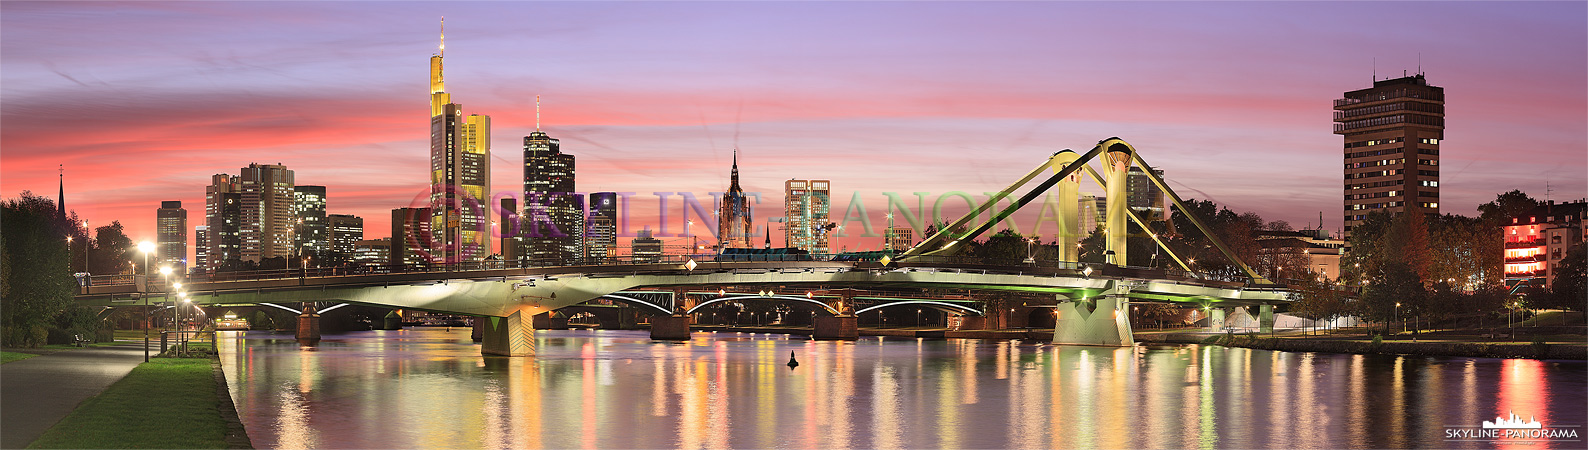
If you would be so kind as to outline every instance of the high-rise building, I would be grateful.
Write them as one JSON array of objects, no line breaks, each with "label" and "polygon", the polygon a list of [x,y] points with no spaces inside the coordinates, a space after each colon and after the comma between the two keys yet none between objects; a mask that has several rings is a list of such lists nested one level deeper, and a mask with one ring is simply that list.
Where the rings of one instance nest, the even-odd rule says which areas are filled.
[{"label": "high-rise building", "polygon": [[241,194],[241,259],[249,261],[258,261],[275,257],[292,258],[292,234],[294,230],[295,185],[293,172],[280,165],[251,164],[242,170],[239,182]]},{"label": "high-rise building", "polygon": [[242,218],[241,213],[242,201],[239,177],[224,174],[212,175],[212,184],[206,187],[204,239],[195,241],[201,255],[198,266],[203,271],[212,271],[228,260],[241,260],[241,234]]},{"label": "high-rise building", "polygon": [[740,185],[737,164],[737,149],[734,149],[730,186],[723,195],[718,217],[718,231],[717,236],[719,249],[736,248],[753,248],[752,235],[752,227],[753,221],[748,200]]},{"label": "high-rise building", "polygon": [[431,228],[435,230],[437,241],[433,247],[437,257],[444,262],[480,261],[490,254],[489,230],[490,218],[488,199],[490,164],[490,117],[483,115],[463,115],[461,105],[453,103],[445,88],[443,76],[444,33],[440,51],[431,57],[431,137],[430,194]]},{"label": "high-rise building", "polygon": [[294,210],[296,218],[294,235],[295,257],[300,259],[304,258],[323,259],[323,255],[330,250],[330,239],[326,209],[327,198],[325,186],[298,185],[294,187]]},{"label": "high-rise building", "polygon": [[832,225],[829,219],[830,189],[830,180],[788,180],[785,184],[785,240],[787,247],[802,249],[814,254],[830,254],[829,235]]},{"label": "high-rise building", "polygon": [[163,201],[161,207],[157,211],[157,266],[167,266],[172,268],[175,274],[183,274],[187,272],[187,241],[186,237],[187,223],[187,212],[182,206],[180,201]]},{"label": "high-rise building", "polygon": [[392,229],[388,264],[395,266],[420,266],[427,265],[439,259],[431,246],[438,241],[432,235],[430,218],[433,214],[429,208],[397,208],[392,211],[391,223]]},{"label": "high-rise building", "polygon": [[378,266],[390,264],[391,260],[391,251],[392,247],[390,238],[384,238],[373,240],[361,240],[355,244],[352,260],[358,264],[366,266]]},{"label": "high-rise building", "polygon": [[1428,84],[1422,73],[1412,76],[1376,81],[1371,88],[1347,92],[1334,102],[1334,133],[1344,136],[1344,230],[1347,235],[1372,211],[1398,212],[1416,211],[1437,217],[1439,196],[1439,145],[1443,137],[1444,97],[1442,88]]},{"label": "high-rise building", "polygon": [[575,194],[575,156],[560,151],[560,141],[537,129],[524,138],[524,226],[521,231],[527,248],[524,254],[534,265],[567,265],[577,263],[583,254],[583,202],[581,197]]},{"label": "high-rise building", "polygon": [[500,200],[501,213],[500,222],[495,229],[499,234],[501,241],[499,246],[502,259],[509,262],[508,267],[519,267],[523,265],[520,259],[523,249],[523,237],[519,231],[522,224],[520,211],[517,206],[517,199],[510,197],[505,197]]},{"label": "high-rise building", "polygon": [[637,232],[637,237],[631,241],[631,248],[632,262],[636,264],[652,264],[661,262],[662,252],[662,241],[652,236],[652,231],[647,228]]},{"label": "high-rise building", "polygon": [[1550,202],[1510,218],[1509,223],[1503,224],[1504,240],[1504,261],[1505,283],[1507,287],[1514,288],[1520,284],[1529,289],[1553,288],[1553,282],[1559,271],[1558,265],[1570,249],[1584,243],[1584,231],[1588,226],[1588,201],[1558,203]]},{"label": "high-rise building", "polygon": [[210,247],[208,242],[209,236],[207,225],[199,225],[194,227],[194,244],[195,252],[193,260],[194,264],[190,266],[193,271],[200,272],[208,270],[209,266],[208,252]]},{"label": "high-rise building", "polygon": [[597,192],[589,195],[589,217],[587,230],[585,234],[586,254],[588,263],[595,264],[608,263],[610,257],[616,255],[617,235],[617,206],[618,198],[615,192]]},{"label": "high-rise building", "polygon": [[329,235],[329,251],[341,258],[346,258],[350,259],[354,257],[356,244],[363,239],[364,232],[363,219],[359,216],[343,214],[331,214],[326,216]]},{"label": "high-rise building", "polygon": [[[1136,215],[1146,222],[1165,220],[1166,198],[1162,190],[1154,183],[1139,166],[1131,165],[1126,180],[1127,204]],[[1153,169],[1154,174],[1162,179],[1164,173],[1161,169]]]},{"label": "high-rise building", "polygon": [[1106,220],[1106,197],[1083,194],[1078,197],[1079,232],[1089,235],[1097,230]]},{"label": "high-rise building", "polygon": [[894,252],[902,252],[906,251],[914,245],[913,233],[913,229],[907,226],[891,226],[885,229],[884,236],[886,248]]}]

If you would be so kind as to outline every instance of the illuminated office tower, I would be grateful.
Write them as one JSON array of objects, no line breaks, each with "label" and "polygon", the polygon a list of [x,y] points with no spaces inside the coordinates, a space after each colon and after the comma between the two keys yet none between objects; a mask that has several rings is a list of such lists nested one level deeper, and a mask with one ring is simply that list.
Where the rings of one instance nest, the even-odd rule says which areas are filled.
[{"label": "illuminated office tower", "polygon": [[185,274],[187,266],[186,247],[187,212],[182,206],[180,201],[163,201],[161,207],[157,211],[157,262],[156,267],[163,266],[171,267],[176,274]]},{"label": "illuminated office tower", "polygon": [[829,218],[830,190],[830,180],[788,180],[785,184],[785,214],[786,218],[785,239],[786,247],[802,249],[814,254],[830,254],[829,233],[831,227]]},{"label": "illuminated office tower", "polygon": [[[718,233],[719,249],[736,248],[753,248],[751,237],[753,231],[752,226],[753,221],[748,200],[739,183],[739,173],[737,167],[737,149],[735,149],[732,164],[730,185],[727,191],[723,194],[720,209],[718,213]],[[697,251],[692,248],[691,253]]]},{"label": "illuminated office tower", "polygon": [[490,252],[489,174],[490,170],[490,117],[482,115],[463,115],[461,105],[453,103],[445,88],[443,76],[444,33],[439,53],[432,56],[430,65],[431,111],[430,218],[436,241],[432,246],[437,258],[445,262],[466,262],[483,260]]},{"label": "illuminated office tower", "polygon": [[[1131,165],[1126,178],[1127,206],[1142,220],[1148,222],[1165,220],[1166,198],[1163,192],[1147,175],[1141,167]],[[1165,173],[1160,169],[1153,169],[1154,173],[1161,179]]]},{"label": "illuminated office tower", "polygon": [[583,253],[583,200],[575,192],[575,156],[560,151],[560,141],[539,130],[537,124],[537,130],[524,138],[524,197],[523,220],[525,225],[520,232],[527,248],[524,254],[533,266],[577,264]]},{"label": "illuminated office tower", "polygon": [[194,246],[195,250],[192,268],[196,271],[204,271],[208,269],[209,265],[208,253],[209,247],[208,241],[209,240],[208,225],[199,225],[194,227]]},{"label": "illuminated office tower", "polygon": [[349,259],[353,258],[356,250],[357,243],[363,239],[364,232],[363,219],[359,216],[343,214],[331,214],[326,216],[329,235],[329,248],[331,253],[336,255],[340,258]]},{"label": "illuminated office tower", "polygon": [[296,248],[294,257],[300,260],[305,258],[320,259],[329,249],[330,245],[326,209],[326,186],[314,186],[300,185],[294,187],[294,206],[295,218],[294,244]]},{"label": "illuminated office tower", "polygon": [[501,240],[499,247],[502,260],[512,262],[506,267],[520,267],[522,262],[520,261],[523,249],[523,236],[519,231],[522,224],[520,210],[517,206],[517,199],[510,197],[500,198],[501,217],[494,229],[498,232]]},{"label": "illuminated office tower", "polygon": [[406,267],[426,266],[437,260],[431,247],[436,240],[432,235],[430,218],[432,214],[429,208],[399,208],[392,210],[391,225],[392,229],[388,254],[390,258],[387,263],[396,267]]},{"label": "illuminated office tower", "polygon": [[598,264],[607,262],[611,256],[615,256],[616,252],[617,232],[617,195],[612,192],[597,192],[589,195],[589,217],[587,230],[585,236],[586,256],[590,264]]},{"label": "illuminated office tower", "polygon": [[213,271],[226,261],[241,259],[241,197],[240,178],[225,174],[212,175],[212,183],[206,187],[204,229],[204,239],[194,239],[200,255],[197,267],[206,272]]},{"label": "illuminated office tower", "polygon": [[243,169],[239,181],[241,196],[241,260],[257,262],[276,257],[289,258],[293,256],[291,236],[294,230],[295,185],[293,172],[280,165],[251,164]]},{"label": "illuminated office tower", "polygon": [[652,232],[649,228],[637,231],[637,237],[631,241],[631,248],[632,262],[635,264],[653,264],[661,262],[663,249],[662,241],[653,237]]},{"label": "illuminated office tower", "polygon": [[1344,137],[1344,238],[1372,211],[1402,212],[1416,210],[1435,218],[1438,213],[1439,189],[1439,144],[1443,137],[1444,121],[1444,89],[1428,84],[1422,73],[1411,76],[1374,82],[1373,87],[1344,93],[1344,98],[1334,100],[1334,133]]}]

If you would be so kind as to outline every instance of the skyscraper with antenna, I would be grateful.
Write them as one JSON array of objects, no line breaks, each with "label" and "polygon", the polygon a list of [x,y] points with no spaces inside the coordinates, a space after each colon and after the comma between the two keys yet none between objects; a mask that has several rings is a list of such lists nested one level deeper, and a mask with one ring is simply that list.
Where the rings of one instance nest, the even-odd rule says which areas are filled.
[{"label": "skyscraper with antenna", "polygon": [[522,218],[523,226],[517,229],[526,249],[516,254],[522,255],[535,265],[565,265],[578,263],[585,253],[583,243],[584,234],[583,199],[576,194],[575,156],[561,151],[560,140],[553,138],[540,129],[540,98],[536,96],[536,130],[524,138],[524,192]]},{"label": "skyscraper with antenna", "polygon": [[[443,18],[440,47],[430,60],[431,138],[431,158],[429,206],[431,226],[434,236],[432,260],[449,263],[479,261],[491,253],[489,240],[491,228],[489,197],[490,151],[490,116],[474,114],[464,116],[461,105],[453,102],[445,87],[443,72],[444,64],[444,22]],[[394,235],[394,242],[403,238]]]},{"label": "skyscraper with antenna", "polygon": [[1429,84],[1422,73],[1393,79],[1375,80],[1371,88],[1345,92],[1343,97],[1334,101],[1334,133],[1344,137],[1344,231],[1347,235],[1373,211],[1418,212],[1434,216],[1439,213],[1439,151],[1444,129],[1444,97],[1442,88]]}]

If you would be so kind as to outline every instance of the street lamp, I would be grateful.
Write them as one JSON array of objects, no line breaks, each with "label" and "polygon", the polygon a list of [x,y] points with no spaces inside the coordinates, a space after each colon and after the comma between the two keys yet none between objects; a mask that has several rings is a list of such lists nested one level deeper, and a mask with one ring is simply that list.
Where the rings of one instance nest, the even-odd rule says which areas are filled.
[{"label": "street lamp", "polygon": [[[149,314],[149,299],[147,287],[147,281],[145,281],[142,295],[145,301],[145,311],[144,344],[145,362],[149,362],[149,328],[152,324],[152,320]],[[156,249],[156,245],[149,241],[143,241],[138,244],[139,251],[143,253],[147,277],[148,255]],[[136,287],[136,272],[134,272],[134,281]]]},{"label": "street lamp", "polygon": [[1035,264],[1034,255],[1034,245],[1037,239],[1035,237],[1027,239],[1028,245],[1028,256],[1023,263],[1030,264]]},{"label": "street lamp", "polygon": [[[1402,304],[1398,301],[1395,305],[1395,315],[1394,320],[1395,322],[1399,322],[1399,314],[1398,312],[1401,305]],[[1404,326],[1403,328],[1402,332],[1403,330],[1404,332]]]}]

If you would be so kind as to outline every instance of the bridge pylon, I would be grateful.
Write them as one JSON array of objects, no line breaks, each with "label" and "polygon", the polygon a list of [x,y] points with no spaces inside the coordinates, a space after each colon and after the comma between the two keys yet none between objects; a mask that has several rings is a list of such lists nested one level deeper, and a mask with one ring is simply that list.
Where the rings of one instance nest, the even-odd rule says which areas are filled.
[{"label": "bridge pylon", "polygon": [[315,307],[311,304],[305,304],[303,311],[298,317],[298,324],[295,334],[295,338],[300,344],[311,345],[318,343],[321,339],[320,326],[320,316]]},{"label": "bridge pylon", "polygon": [[1104,295],[1093,299],[1074,300],[1059,294],[1058,299],[1056,323],[1052,343],[1057,344],[1109,346],[1129,347],[1135,345],[1129,318],[1129,287],[1116,283],[1114,288]]},{"label": "bridge pylon", "polygon": [[481,353],[485,355],[506,356],[534,356],[536,352],[532,314],[528,313],[523,310],[517,310],[506,317],[488,316],[477,318],[477,323],[482,332]]}]

